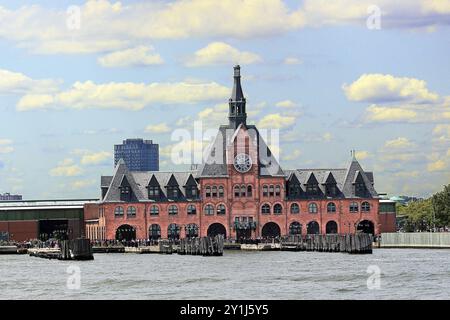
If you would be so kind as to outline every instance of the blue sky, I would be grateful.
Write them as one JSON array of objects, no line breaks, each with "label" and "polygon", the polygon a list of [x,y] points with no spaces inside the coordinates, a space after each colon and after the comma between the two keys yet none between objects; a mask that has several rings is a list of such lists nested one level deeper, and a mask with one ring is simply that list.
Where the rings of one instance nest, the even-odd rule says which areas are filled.
[{"label": "blue sky", "polygon": [[[197,0],[180,1],[87,1],[44,1],[38,2],[0,1],[0,192],[22,193],[28,199],[90,197],[98,197],[100,175],[112,174],[112,145],[132,136],[152,139],[161,145],[161,170],[181,170],[186,167],[173,164],[170,157],[172,131],[178,128],[191,130],[193,121],[202,120],[205,125],[213,127],[226,122],[226,104],[232,84],[232,65],[241,63],[244,90],[247,100],[248,122],[280,130],[280,158],[283,168],[310,168],[345,167],[350,159],[350,150],[355,148],[362,167],[375,173],[375,188],[380,192],[426,196],[439,190],[450,181],[450,58],[449,24],[450,20],[450,0],[368,1],[345,0],[286,1],[268,0],[248,1],[232,0],[220,2]],[[372,4],[380,11],[380,29],[367,28],[367,19],[373,17]],[[79,21],[75,11],[66,12],[74,4],[79,10]]]}]

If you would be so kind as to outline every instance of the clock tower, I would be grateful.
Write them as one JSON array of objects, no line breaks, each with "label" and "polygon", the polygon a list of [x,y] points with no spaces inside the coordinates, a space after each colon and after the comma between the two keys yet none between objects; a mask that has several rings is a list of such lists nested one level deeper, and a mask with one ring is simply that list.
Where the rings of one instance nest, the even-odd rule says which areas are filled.
[{"label": "clock tower", "polygon": [[246,120],[247,116],[246,111],[246,100],[243,94],[243,91],[241,85],[240,66],[236,65],[234,68],[234,82],[231,96],[229,100],[229,127],[236,129],[241,123],[246,124]]}]

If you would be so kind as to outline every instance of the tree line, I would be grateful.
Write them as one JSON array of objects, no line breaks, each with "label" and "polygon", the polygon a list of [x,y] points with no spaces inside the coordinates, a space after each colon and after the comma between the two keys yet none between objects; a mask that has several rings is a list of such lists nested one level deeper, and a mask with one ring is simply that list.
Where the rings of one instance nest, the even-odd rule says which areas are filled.
[{"label": "tree line", "polygon": [[426,199],[417,201],[412,201],[405,205],[397,204],[397,214],[400,227],[403,231],[409,232],[420,231],[433,231],[435,228],[439,230],[443,228],[447,230],[450,225],[450,184],[445,186],[443,190]]}]

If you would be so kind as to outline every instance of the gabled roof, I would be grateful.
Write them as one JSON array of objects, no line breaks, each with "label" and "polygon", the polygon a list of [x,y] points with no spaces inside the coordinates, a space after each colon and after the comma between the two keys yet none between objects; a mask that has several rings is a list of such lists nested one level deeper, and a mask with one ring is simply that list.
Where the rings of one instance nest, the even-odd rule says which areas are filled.
[{"label": "gabled roof", "polygon": [[324,179],[326,180],[323,180],[322,184],[335,184],[337,183],[331,171],[329,171],[325,174]]},{"label": "gabled roof", "polygon": [[378,195],[374,188],[371,180],[367,176],[358,161],[354,158],[353,158],[347,170],[344,185],[342,190],[346,197],[351,198],[358,198],[355,194],[354,182],[358,179],[362,179],[362,182],[364,182],[369,197],[378,197]]}]

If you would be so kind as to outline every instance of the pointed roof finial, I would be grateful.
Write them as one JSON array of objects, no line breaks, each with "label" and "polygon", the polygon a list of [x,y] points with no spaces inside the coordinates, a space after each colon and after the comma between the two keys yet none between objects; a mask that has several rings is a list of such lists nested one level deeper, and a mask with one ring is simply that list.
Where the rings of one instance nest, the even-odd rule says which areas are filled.
[{"label": "pointed roof finial", "polygon": [[241,84],[240,66],[238,65],[237,64],[234,68],[234,81],[231,98],[229,99],[232,101],[241,101],[245,100],[242,89]]},{"label": "pointed roof finial", "polygon": [[357,161],[356,156],[356,152],[353,148],[352,153],[352,161]]}]

